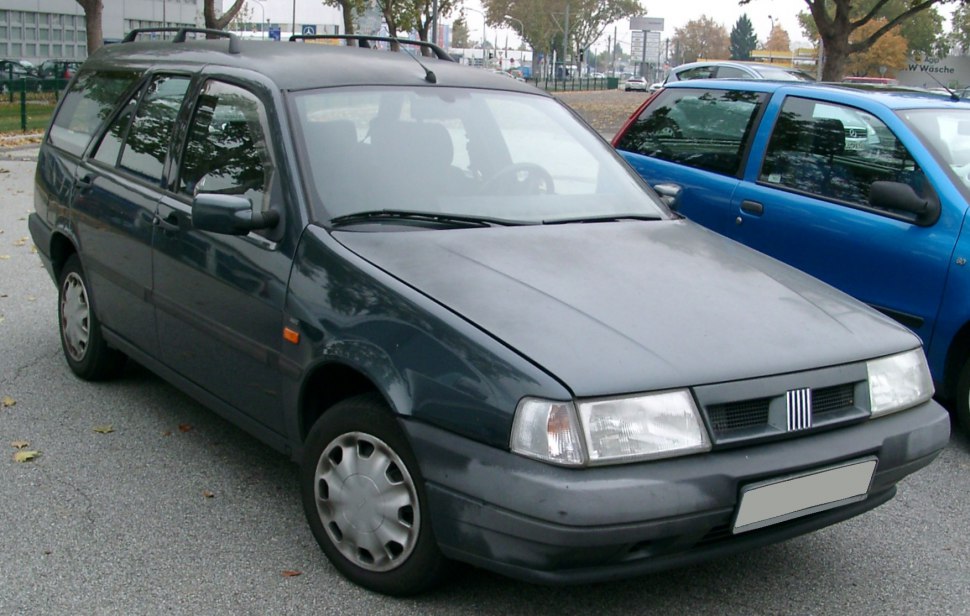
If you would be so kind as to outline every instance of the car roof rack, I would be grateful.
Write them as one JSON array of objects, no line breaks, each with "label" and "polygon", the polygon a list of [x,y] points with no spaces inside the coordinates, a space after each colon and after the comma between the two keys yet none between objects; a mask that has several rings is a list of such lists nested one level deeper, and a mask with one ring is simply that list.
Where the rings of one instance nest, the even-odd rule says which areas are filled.
[{"label": "car roof rack", "polygon": [[289,37],[289,41],[292,42],[303,40],[332,40],[357,41],[362,48],[371,48],[370,42],[378,42],[395,43],[416,46],[422,48],[426,48],[432,51],[438,59],[455,63],[455,59],[448,54],[444,49],[432,43],[425,41],[370,35],[352,35],[342,34],[308,35],[293,34]]},{"label": "car roof rack", "polygon": [[140,34],[154,34],[168,32],[174,32],[176,33],[171,42],[174,43],[182,43],[186,42],[188,33],[195,33],[206,34],[208,38],[229,38],[229,54],[240,54],[239,39],[235,34],[222,30],[205,28],[187,27],[157,27],[155,28],[139,28],[131,30],[121,42],[126,43],[134,42]]}]

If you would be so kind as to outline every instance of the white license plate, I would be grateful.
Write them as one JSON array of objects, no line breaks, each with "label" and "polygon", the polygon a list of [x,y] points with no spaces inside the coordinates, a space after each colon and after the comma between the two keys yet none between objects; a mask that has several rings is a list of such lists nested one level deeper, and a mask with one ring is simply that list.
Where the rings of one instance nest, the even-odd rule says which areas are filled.
[{"label": "white license plate", "polygon": [[820,469],[788,477],[761,482],[743,487],[733,529],[734,533],[745,532],[864,499],[869,489],[877,463],[877,458],[865,458],[837,466]]}]

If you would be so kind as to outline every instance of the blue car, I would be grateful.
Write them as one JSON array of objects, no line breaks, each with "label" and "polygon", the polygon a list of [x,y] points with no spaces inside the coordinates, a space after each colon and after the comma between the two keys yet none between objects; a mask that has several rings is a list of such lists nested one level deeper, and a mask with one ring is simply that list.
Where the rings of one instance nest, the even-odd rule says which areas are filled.
[{"label": "blue car", "polygon": [[680,213],[704,226],[801,269],[866,302],[916,332],[924,342],[938,394],[949,402],[964,430],[970,428],[970,233],[964,233],[970,196],[970,104],[949,96],[898,90],[867,90],[833,85],[758,81],[703,80],[671,84],[645,102],[614,138],[613,145],[647,182],[675,203]]}]

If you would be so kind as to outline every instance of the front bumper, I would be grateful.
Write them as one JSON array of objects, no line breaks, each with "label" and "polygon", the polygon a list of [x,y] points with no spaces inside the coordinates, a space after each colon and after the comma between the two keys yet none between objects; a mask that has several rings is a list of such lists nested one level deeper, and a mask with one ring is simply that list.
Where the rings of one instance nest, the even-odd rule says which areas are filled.
[{"label": "front bumper", "polygon": [[[907,411],[800,438],[671,459],[610,467],[563,469],[491,448],[416,421],[404,422],[425,479],[433,530],[445,555],[527,581],[546,583],[594,582],[629,577],[777,542],[844,520],[880,505],[893,497],[898,480],[930,463],[946,445],[949,435],[949,414],[933,401]],[[735,536],[730,530],[741,487],[748,484],[868,456],[877,456],[878,464],[866,499]]]}]

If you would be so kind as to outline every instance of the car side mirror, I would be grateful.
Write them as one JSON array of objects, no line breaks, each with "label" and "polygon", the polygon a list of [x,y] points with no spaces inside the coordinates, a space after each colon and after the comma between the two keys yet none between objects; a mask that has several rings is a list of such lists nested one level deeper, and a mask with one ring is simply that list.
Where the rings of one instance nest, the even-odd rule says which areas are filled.
[{"label": "car side mirror", "polygon": [[233,235],[244,235],[252,231],[274,228],[278,224],[280,217],[278,212],[271,210],[260,212],[254,212],[249,198],[233,195],[211,194],[199,194],[194,199],[192,205],[192,222],[194,228],[215,233]]},{"label": "car side mirror", "polygon": [[676,211],[679,206],[680,195],[682,191],[682,187],[676,184],[668,183],[661,183],[653,186],[654,189],[664,203],[672,210]]},{"label": "car side mirror", "polygon": [[904,212],[915,215],[915,222],[920,225],[927,226],[936,222],[940,214],[940,206],[937,201],[919,196],[908,184],[891,181],[875,181],[870,185],[869,204],[874,207],[885,210]]}]

